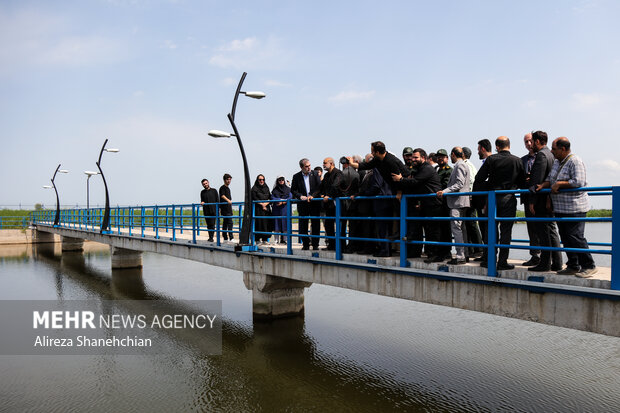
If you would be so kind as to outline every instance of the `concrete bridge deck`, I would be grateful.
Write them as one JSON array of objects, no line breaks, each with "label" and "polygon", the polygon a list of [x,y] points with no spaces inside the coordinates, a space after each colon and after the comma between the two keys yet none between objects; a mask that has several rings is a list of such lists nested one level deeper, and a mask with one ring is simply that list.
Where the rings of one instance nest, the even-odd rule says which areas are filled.
[{"label": "concrete bridge deck", "polygon": [[170,235],[160,230],[158,239],[148,234],[130,236],[125,233],[105,234],[77,229],[59,228],[38,224],[35,229],[40,233],[57,234],[68,239],[85,239],[111,245],[121,255],[125,252],[154,252],[242,271],[246,287],[253,291],[255,318],[274,317],[303,312],[303,290],[313,283],[318,283],[375,294],[483,312],[616,336],[620,336],[620,291],[608,289],[610,282],[604,271],[591,279],[537,273],[534,281],[529,272],[519,269],[501,272],[501,278],[485,276],[484,269],[474,265],[450,266],[443,264],[426,264],[419,260],[411,260],[408,268],[398,267],[398,258],[377,258],[348,254],[341,260],[335,260],[332,251],[302,251],[296,248],[292,255],[285,255],[283,246],[260,246],[261,250],[254,252],[235,252],[232,244],[223,243],[219,246],[206,241],[206,232],[202,233],[195,245],[187,239],[191,234],[176,234],[176,240],[172,242]]}]

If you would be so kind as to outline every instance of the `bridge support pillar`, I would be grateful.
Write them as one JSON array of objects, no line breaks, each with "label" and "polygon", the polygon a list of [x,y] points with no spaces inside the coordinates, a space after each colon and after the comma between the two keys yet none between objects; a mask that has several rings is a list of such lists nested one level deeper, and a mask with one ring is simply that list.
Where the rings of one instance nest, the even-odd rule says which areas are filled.
[{"label": "bridge support pillar", "polygon": [[304,310],[304,288],[309,287],[312,283],[289,279],[287,278],[249,272],[244,272],[244,283],[247,289],[252,290],[253,308],[253,316],[254,320],[267,320],[277,318],[288,317],[303,314]]},{"label": "bridge support pillar", "polygon": [[33,243],[53,243],[55,242],[55,238],[53,233],[36,230],[33,230],[32,239],[33,237]]},{"label": "bridge support pillar", "polygon": [[142,268],[142,252],[118,247],[110,246],[111,256],[111,263],[112,269],[138,268]]},{"label": "bridge support pillar", "polygon": [[75,238],[66,236],[61,236],[62,250],[62,252],[72,251],[75,252],[83,251],[83,244],[84,240],[79,238]]}]

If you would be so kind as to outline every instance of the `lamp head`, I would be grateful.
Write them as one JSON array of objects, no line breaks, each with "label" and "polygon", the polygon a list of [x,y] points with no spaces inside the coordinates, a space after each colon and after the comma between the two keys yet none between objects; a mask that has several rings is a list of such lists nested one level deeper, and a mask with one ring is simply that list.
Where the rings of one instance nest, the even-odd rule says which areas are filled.
[{"label": "lamp head", "polygon": [[94,175],[98,175],[99,173],[100,172],[90,171],[84,171],[84,174],[88,175],[89,177]]},{"label": "lamp head", "polygon": [[105,148],[107,149],[103,149],[107,152],[118,153],[120,150],[117,148]]},{"label": "lamp head", "polygon": [[69,173],[69,172],[68,170],[60,169],[57,171],[60,173]]},{"label": "lamp head", "polygon": [[226,132],[218,130],[210,130],[208,133],[209,136],[216,138],[228,138],[232,136],[233,136],[233,134]]},{"label": "lamp head", "polygon": [[256,99],[261,99],[267,96],[266,95],[264,92],[258,91],[250,91],[246,92],[242,92],[247,96]]},{"label": "lamp head", "polygon": [[43,188],[46,189],[51,189],[54,187],[50,185],[44,185]]}]

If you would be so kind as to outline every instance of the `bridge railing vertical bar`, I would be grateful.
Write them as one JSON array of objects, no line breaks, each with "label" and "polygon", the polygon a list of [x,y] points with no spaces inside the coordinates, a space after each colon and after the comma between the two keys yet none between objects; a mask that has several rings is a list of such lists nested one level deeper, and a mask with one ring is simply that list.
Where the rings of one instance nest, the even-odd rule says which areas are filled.
[{"label": "bridge railing vertical bar", "polygon": [[156,204],[153,211],[153,221],[155,234],[155,238],[158,239],[159,239],[159,208]]},{"label": "bridge railing vertical bar", "polygon": [[175,205],[172,205],[172,241],[176,241],[176,217],[175,212],[176,214],[176,209]]},{"label": "bridge railing vertical bar", "polygon": [[220,235],[221,230],[220,219],[220,211],[219,204],[215,204],[216,212],[215,216],[216,224],[216,244],[217,246],[221,246],[221,239]]},{"label": "bridge railing vertical bar", "polygon": [[183,205],[179,206],[179,214],[181,218],[180,221],[180,234],[183,234],[184,216],[183,211]]},{"label": "bridge railing vertical bar", "polygon": [[197,229],[197,224],[196,219],[198,207],[194,204],[192,204],[192,243],[196,245]]},{"label": "bridge railing vertical bar", "polygon": [[620,206],[620,186],[614,186],[612,189],[612,247],[611,274],[611,290],[620,290],[620,214],[616,211]]},{"label": "bridge railing vertical bar", "polygon": [[292,250],[292,239],[293,241],[292,232],[292,203],[290,199],[289,198],[286,202],[286,211],[287,233],[287,255],[292,255],[293,251]]},{"label": "bridge railing vertical bar", "polygon": [[400,203],[400,242],[399,240],[400,248],[400,267],[405,267],[409,266],[407,259],[407,236],[407,200],[406,196],[401,198]]},{"label": "bridge railing vertical bar", "polygon": [[169,208],[170,207],[166,206],[165,213],[165,225],[166,233],[170,232],[169,231]]},{"label": "bridge railing vertical bar", "polygon": [[496,200],[496,195],[495,191],[488,191],[487,214],[487,218],[488,222],[487,227],[487,260],[488,270],[487,275],[491,277],[497,277],[496,262],[496,242],[497,232],[496,219],[497,215]]},{"label": "bridge railing vertical bar", "polygon": [[129,232],[129,236],[132,236],[132,231],[134,222],[133,218],[134,214],[134,209],[135,208],[131,207],[129,209],[129,226],[128,228]]},{"label": "bridge railing vertical bar", "polygon": [[342,260],[343,257],[341,241],[341,216],[342,206],[340,198],[335,198],[335,254],[336,260]]},{"label": "bridge railing vertical bar", "polygon": [[141,233],[141,237],[144,238],[145,236],[145,208],[143,205],[141,208],[140,215]]}]

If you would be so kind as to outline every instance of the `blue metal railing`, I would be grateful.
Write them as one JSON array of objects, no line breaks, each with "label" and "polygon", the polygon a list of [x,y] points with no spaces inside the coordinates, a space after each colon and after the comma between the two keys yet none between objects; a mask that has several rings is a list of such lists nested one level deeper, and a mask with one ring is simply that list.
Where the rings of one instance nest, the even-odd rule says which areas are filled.
[{"label": "blue metal railing", "polygon": [[25,229],[29,226],[30,218],[27,216],[0,216],[0,230],[5,229]]},{"label": "blue metal railing", "polygon": [[[399,266],[408,267],[407,245],[449,246],[477,247],[487,249],[487,275],[497,277],[495,250],[499,248],[580,252],[611,255],[612,268],[611,289],[620,290],[620,249],[612,247],[613,241],[620,240],[620,214],[615,214],[610,218],[545,218],[497,217],[497,196],[511,193],[518,195],[528,190],[511,191],[448,193],[443,196],[467,196],[471,195],[486,196],[488,200],[488,216],[451,218],[446,216],[432,217],[408,216],[406,199],[415,198],[435,197],[435,194],[415,195],[406,195],[402,197],[398,216],[379,217],[375,216],[342,216],[342,203],[350,198],[335,198],[335,216],[299,216],[293,214],[293,205],[303,201],[295,200],[260,200],[253,203],[270,202],[286,202],[285,214],[280,216],[252,216],[252,244],[256,235],[283,236],[287,241],[286,254],[293,255],[293,238],[316,238],[334,241],[336,260],[343,260],[343,243],[354,241],[398,244],[400,248]],[[161,238],[163,232],[173,241],[177,241],[181,233],[191,231],[190,243],[197,243],[201,232],[212,231],[216,245],[221,246],[221,237],[224,233],[238,234],[242,225],[243,213],[243,202],[232,203],[236,210],[230,217],[233,221],[233,230],[224,231],[221,227],[219,206],[215,215],[203,216],[201,204],[162,205],[112,208],[110,222],[111,233],[143,237],[147,236],[146,231],[150,231],[156,239]],[[496,224],[503,221],[547,221],[611,222],[612,226],[612,243],[588,243],[598,249],[559,248],[523,245],[528,240],[512,240],[510,245],[498,244]],[[410,240],[406,238],[408,221],[483,221],[487,223],[487,244],[446,242],[423,240]],[[343,235],[341,226],[342,220],[359,221],[383,221],[398,222],[399,238],[354,237],[347,233]],[[103,208],[61,210],[60,227],[97,231],[103,216]],[[316,235],[294,233],[293,222],[300,218],[309,219],[334,220],[334,235],[327,235],[324,231]],[[572,191],[587,191],[591,196],[612,196],[612,209],[620,204],[620,187],[598,187],[567,190]],[[285,219],[287,231],[256,231],[256,223],[261,220]],[[45,210],[32,213],[32,222],[49,224],[53,222],[54,211]],[[394,200],[394,196],[382,197],[356,197],[355,200]],[[208,229],[205,218],[215,219],[214,227]],[[324,202],[321,198],[311,202]],[[210,205],[220,206],[225,203],[219,203]]]}]

